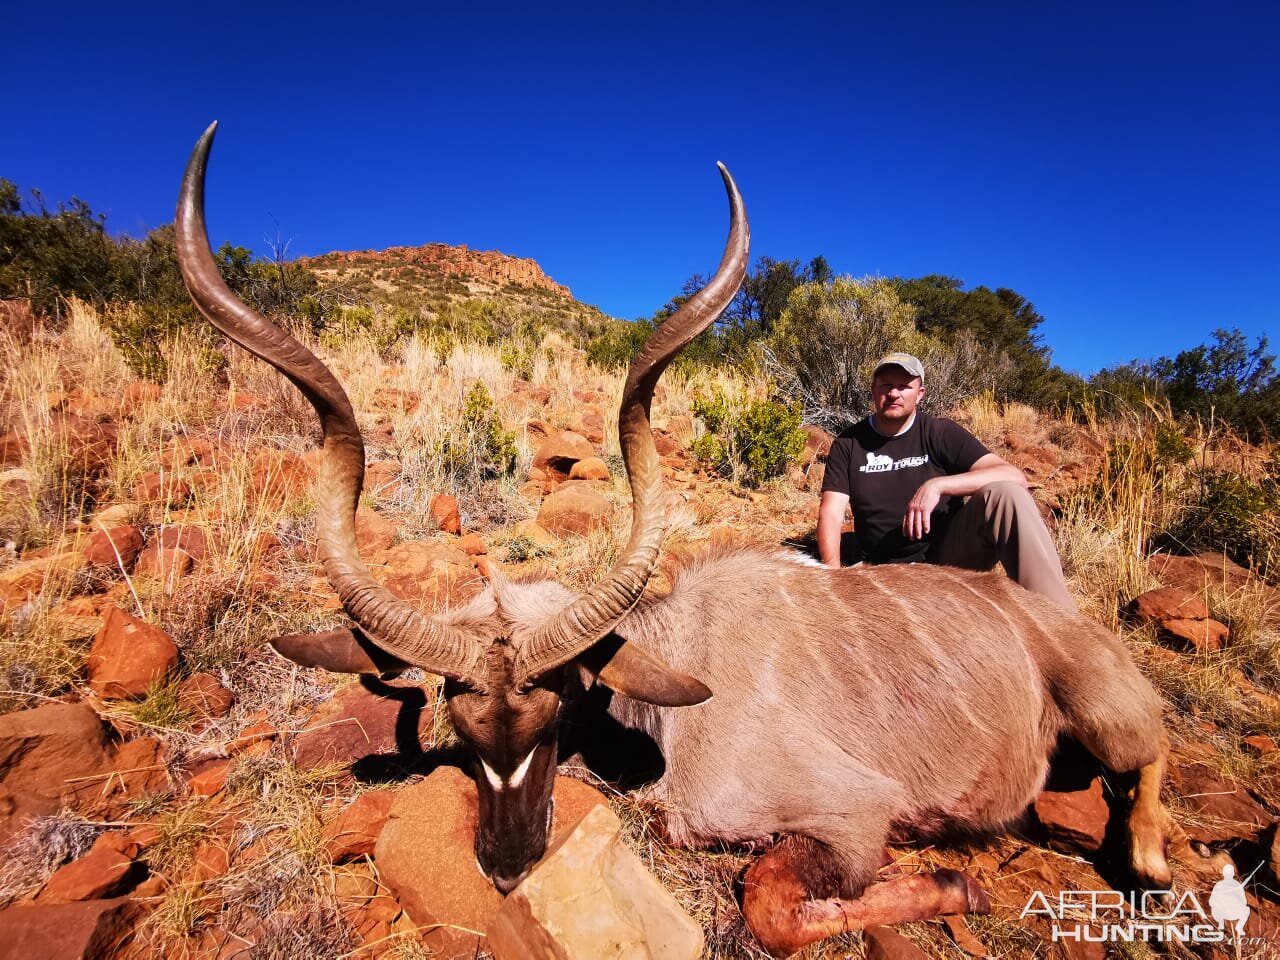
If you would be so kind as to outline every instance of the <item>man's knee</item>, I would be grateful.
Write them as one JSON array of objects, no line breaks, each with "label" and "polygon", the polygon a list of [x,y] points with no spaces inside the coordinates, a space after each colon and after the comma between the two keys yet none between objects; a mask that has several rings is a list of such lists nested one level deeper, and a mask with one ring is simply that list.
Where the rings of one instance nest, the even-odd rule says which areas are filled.
[{"label": "man's knee", "polygon": [[981,488],[978,492],[988,506],[989,511],[994,508],[1011,508],[1020,513],[1029,508],[1038,515],[1038,509],[1028,488],[1014,481],[996,481]]}]

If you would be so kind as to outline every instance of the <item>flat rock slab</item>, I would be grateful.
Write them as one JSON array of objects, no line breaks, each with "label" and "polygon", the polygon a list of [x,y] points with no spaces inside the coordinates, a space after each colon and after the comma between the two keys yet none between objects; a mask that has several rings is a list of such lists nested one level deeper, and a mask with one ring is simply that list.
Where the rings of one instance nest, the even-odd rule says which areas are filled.
[{"label": "flat rock slab", "polygon": [[[483,945],[483,933],[502,904],[503,898],[477,867],[474,850],[478,805],[474,782],[456,767],[440,767],[424,780],[396,792],[386,825],[377,838],[374,856],[381,879],[392,890],[435,957],[472,959]],[[552,845],[594,807],[607,804],[604,797],[592,787],[570,778],[556,777]]]},{"label": "flat rock slab", "polygon": [[0,912],[0,960],[100,960],[114,955],[116,951],[132,934],[131,920],[134,909],[127,898],[60,904],[12,906]]},{"label": "flat rock slab", "polygon": [[606,807],[596,807],[542,859],[529,876],[510,894],[489,927],[488,941],[496,960],[694,960],[703,955],[703,932],[620,839],[621,821]]}]

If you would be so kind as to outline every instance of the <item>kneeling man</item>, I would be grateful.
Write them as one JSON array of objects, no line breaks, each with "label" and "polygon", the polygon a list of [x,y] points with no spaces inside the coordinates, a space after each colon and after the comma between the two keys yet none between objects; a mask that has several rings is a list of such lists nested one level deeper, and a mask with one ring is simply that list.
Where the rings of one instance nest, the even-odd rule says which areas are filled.
[{"label": "kneeling man", "polygon": [[842,433],[832,445],[825,472],[818,525],[820,559],[833,569],[841,566],[841,531],[846,509],[852,506],[857,554],[854,563],[926,562],[987,571],[999,560],[1013,580],[1073,611],[1077,608],[1066,587],[1056,549],[1032,499],[1023,472],[986,449],[981,442],[953,421],[917,413],[917,406],[925,394],[923,365],[915,356],[896,352],[881,359],[872,376],[872,414]]}]

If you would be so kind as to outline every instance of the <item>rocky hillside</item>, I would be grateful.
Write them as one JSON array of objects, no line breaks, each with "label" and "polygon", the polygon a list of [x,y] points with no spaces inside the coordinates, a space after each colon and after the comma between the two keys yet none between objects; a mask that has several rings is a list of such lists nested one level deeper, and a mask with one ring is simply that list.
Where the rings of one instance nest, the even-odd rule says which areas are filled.
[{"label": "rocky hillside", "polygon": [[536,261],[495,251],[478,251],[437,242],[415,247],[392,247],[379,251],[336,251],[320,256],[299,259],[298,264],[312,271],[325,286],[341,290],[348,297],[407,309],[427,315],[436,314],[464,301],[487,301],[521,311],[529,311],[540,318],[571,327],[607,323],[609,319],[596,308],[576,300],[568,287],[548,277]]},{"label": "rocky hillside", "polygon": [[[292,666],[267,644],[282,634],[333,629],[346,621],[314,555],[315,416],[266,366],[232,350],[225,370],[176,354],[164,386],[134,380],[91,310],[76,305],[68,329],[0,343],[0,958],[488,957],[498,941],[533,937],[475,868],[472,845],[477,803],[433,676],[359,680]],[[1280,659],[1280,592],[1217,553],[1177,556],[1150,550],[1140,528],[1147,510],[1175,489],[1172,467],[1113,476],[1120,451],[1140,447],[1151,425],[1058,422],[1026,408],[975,402],[956,412],[990,447],[1025,469],[1053,526],[1075,594],[1087,614],[1115,629],[1162,696],[1173,750],[1165,800],[1173,816],[1174,885],[1204,901],[1229,862],[1249,879],[1246,957],[1264,957],[1280,931]],[[484,588],[486,572],[553,577],[575,590],[595,581],[616,555],[630,509],[611,413],[621,384],[560,341],[541,349],[528,371],[514,372],[495,351],[413,340],[393,359],[358,338],[322,353],[350,394],[366,439],[368,467],[356,522],[358,544],[376,579],[425,611],[460,604]],[[1035,892],[1126,890],[1120,837],[1127,780],[1066,754],[1020,830],[954,845],[895,844],[885,872],[961,869],[990,893],[992,912],[837,937],[803,951],[804,958],[1103,957],[1094,945],[1054,940],[1049,917],[1022,913]],[[689,415],[693,397],[717,386],[730,395],[763,396],[764,386],[731,372],[667,371],[653,404],[670,527],[653,590],[667,590],[680,563],[728,543],[811,549],[825,440],[817,429],[791,473],[762,490],[746,490],[708,470],[690,448],[703,427]],[[760,852],[742,847],[693,852],[667,845],[654,806],[566,764],[555,786],[557,832],[580,817],[633,882],[638,859],[668,893],[644,895],[654,929],[680,929],[711,958],[764,958],[741,918],[741,877]],[[1264,453],[1203,441],[1195,462],[1227,461],[1240,472]],[[1155,943],[1124,957],[1228,956],[1212,947]],[[609,888],[613,881],[570,872],[566,890]]]}]

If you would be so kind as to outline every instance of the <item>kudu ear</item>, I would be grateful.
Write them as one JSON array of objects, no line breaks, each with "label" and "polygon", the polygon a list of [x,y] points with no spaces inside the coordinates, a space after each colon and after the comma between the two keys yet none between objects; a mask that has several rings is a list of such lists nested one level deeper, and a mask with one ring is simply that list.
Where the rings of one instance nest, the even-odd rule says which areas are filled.
[{"label": "kudu ear", "polygon": [[637,700],[660,706],[678,707],[689,706],[703,702],[712,696],[712,691],[698,679],[674,669],[646,650],[616,633],[611,633],[577,657],[578,663],[597,677],[600,682],[616,692]]},{"label": "kudu ear", "polygon": [[361,632],[350,629],[338,629],[319,633],[283,635],[270,641],[271,645],[284,657],[303,666],[318,667],[332,672],[383,675],[394,675],[408,669],[411,665],[381,650]]}]

